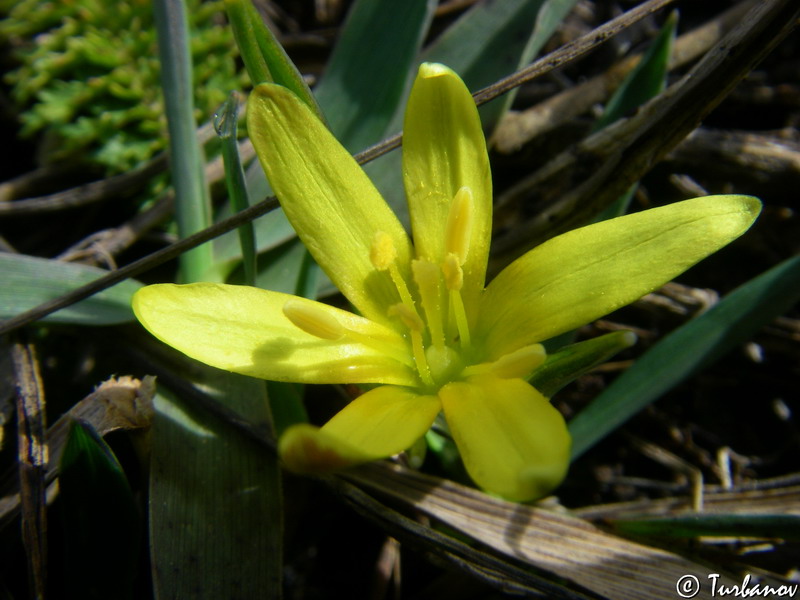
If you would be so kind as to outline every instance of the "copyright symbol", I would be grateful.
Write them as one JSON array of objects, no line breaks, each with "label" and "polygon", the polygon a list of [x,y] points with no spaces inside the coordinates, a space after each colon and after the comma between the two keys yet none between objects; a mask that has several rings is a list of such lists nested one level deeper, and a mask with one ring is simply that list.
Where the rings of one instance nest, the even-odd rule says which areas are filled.
[{"label": "copyright symbol", "polygon": [[693,575],[688,574],[679,578],[676,584],[676,590],[678,595],[682,598],[694,598],[700,592],[700,584],[698,578]]}]

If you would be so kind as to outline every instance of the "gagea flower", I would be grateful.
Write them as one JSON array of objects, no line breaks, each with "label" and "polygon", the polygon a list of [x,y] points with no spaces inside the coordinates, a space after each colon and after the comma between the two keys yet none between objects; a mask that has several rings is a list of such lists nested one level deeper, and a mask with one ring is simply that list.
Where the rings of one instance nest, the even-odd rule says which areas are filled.
[{"label": "gagea flower", "polygon": [[459,76],[440,64],[423,64],[408,101],[404,130],[403,171],[411,219],[411,238],[360,167],[311,111],[287,89],[273,84],[259,84],[248,101],[248,130],[262,165],[293,227],[318,263],[355,308],[353,313],[311,300],[250,287],[215,284],[152,285],[137,292],[133,307],[140,322],[160,340],[209,365],[265,379],[309,383],[364,383],[371,387],[321,428],[305,424],[290,427],[278,442],[286,467],[300,472],[323,472],[394,455],[421,438],[441,411],[471,477],[483,490],[523,502],[547,494],[565,477],[571,443],[563,418],[527,380],[546,357],[541,342],[600,317],[643,296],[742,234],[761,210],[757,199],[740,196],[715,196],[695,199],[591,225],[552,239],[517,259],[485,287],[491,229],[492,195],[488,156],[475,103]]}]

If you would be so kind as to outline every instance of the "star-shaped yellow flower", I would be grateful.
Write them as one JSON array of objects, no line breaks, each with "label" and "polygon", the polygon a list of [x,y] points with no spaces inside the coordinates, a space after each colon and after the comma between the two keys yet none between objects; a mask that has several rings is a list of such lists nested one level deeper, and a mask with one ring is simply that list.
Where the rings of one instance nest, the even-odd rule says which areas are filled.
[{"label": "star-shaped yellow flower", "polygon": [[413,240],[356,162],[301,100],[284,88],[273,84],[258,85],[248,101],[248,129],[261,162],[287,216],[307,248],[359,314],[295,296],[248,287],[214,284],[148,286],[136,294],[133,307],[140,322],[158,338],[204,363],[243,374],[279,381],[376,384],[321,428],[299,424],[286,430],[278,445],[285,465],[296,471],[322,472],[399,453],[421,438],[441,411],[472,479],[485,490],[520,502],[545,495],[565,477],[571,444],[563,417],[526,380],[546,357],[540,342],[585,324],[641,297],[740,235],[750,226],[761,208],[757,199],[740,196],[716,196],[691,200],[595,224],[554,238],[517,259],[485,287],[491,230],[492,200],[490,169],[479,117],[472,97],[458,75],[440,64],[423,64],[408,101],[404,132],[403,167]]}]

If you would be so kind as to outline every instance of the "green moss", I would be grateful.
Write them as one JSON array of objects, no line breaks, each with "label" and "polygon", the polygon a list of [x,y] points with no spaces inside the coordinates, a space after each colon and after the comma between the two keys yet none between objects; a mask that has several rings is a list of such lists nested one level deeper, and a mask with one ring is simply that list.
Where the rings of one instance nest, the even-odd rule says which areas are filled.
[{"label": "green moss", "polygon": [[[71,159],[101,166],[109,174],[127,171],[166,147],[166,124],[161,95],[155,31],[151,0],[128,0],[110,3],[102,0],[79,0],[72,2],[37,0],[0,0],[0,11],[9,15],[0,22],[0,38],[11,44],[20,66],[6,75],[13,99],[19,109],[23,136],[40,138],[40,160],[46,164]],[[237,69],[237,52],[231,31],[225,22],[223,1],[187,0],[192,38],[196,115],[198,121],[206,121],[224,101],[229,91],[244,88],[247,80],[243,72]]]}]

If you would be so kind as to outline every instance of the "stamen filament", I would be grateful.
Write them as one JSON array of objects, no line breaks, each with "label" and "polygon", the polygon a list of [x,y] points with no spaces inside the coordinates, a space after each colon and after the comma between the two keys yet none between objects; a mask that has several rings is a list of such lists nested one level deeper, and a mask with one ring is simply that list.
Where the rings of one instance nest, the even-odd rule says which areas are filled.
[{"label": "stamen filament", "polygon": [[403,303],[413,310],[414,308],[414,303],[405,281],[399,271],[396,260],[397,254],[396,248],[392,239],[388,234],[382,231],[376,231],[370,250],[370,260],[377,271],[389,271],[392,280]]},{"label": "stamen filament", "polygon": [[412,351],[419,375],[425,385],[433,385],[433,381],[425,353],[422,335],[424,328],[424,323],[414,309],[409,307],[404,304],[395,304],[389,308],[389,315],[398,316],[410,332],[412,347]]},{"label": "stamen filament", "polygon": [[471,342],[469,328],[465,309],[460,291],[463,285],[463,270],[459,263],[459,259],[455,253],[449,253],[446,257],[442,267],[445,283],[449,291],[449,304],[450,308],[448,318],[449,328],[452,332],[454,322],[459,335],[461,345],[463,349],[469,348]]},{"label": "stamen filament", "polygon": [[388,270],[398,292],[401,300],[404,305],[408,307],[416,313],[414,302],[406,283],[399,271],[395,262],[390,265]]},{"label": "stamen filament", "polygon": [[449,294],[450,304],[450,315],[455,321],[459,336],[462,349],[466,349],[470,347],[471,341],[467,317],[460,291],[450,290]]},{"label": "stamen filament", "polygon": [[431,386],[434,384],[427,361],[423,344],[422,336],[420,332],[411,330],[412,349],[414,357],[420,377],[425,385]]},{"label": "stamen filament", "polygon": [[441,348],[445,345],[445,339],[442,322],[441,272],[438,266],[425,259],[412,260],[412,269],[415,281],[419,290],[422,304],[431,336],[431,340],[434,346]]}]

